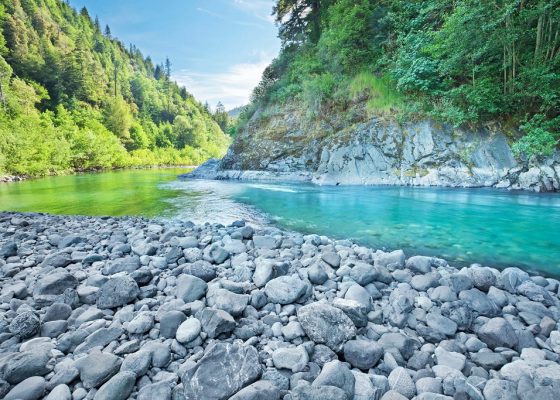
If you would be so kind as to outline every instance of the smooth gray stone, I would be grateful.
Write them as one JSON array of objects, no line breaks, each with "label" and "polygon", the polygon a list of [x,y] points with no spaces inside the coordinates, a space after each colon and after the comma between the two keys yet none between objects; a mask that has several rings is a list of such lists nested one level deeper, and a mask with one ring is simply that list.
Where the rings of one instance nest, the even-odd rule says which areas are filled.
[{"label": "smooth gray stone", "polygon": [[118,357],[108,353],[96,352],[92,352],[91,354],[79,359],[75,362],[75,366],[80,372],[80,378],[83,384],[86,389],[97,388],[118,372],[121,365],[121,359]]},{"label": "smooth gray stone", "polygon": [[350,400],[354,397],[354,391],[355,379],[353,374],[345,364],[337,360],[333,360],[324,365],[318,377],[313,381],[312,386],[316,387],[327,386],[333,386],[342,389]]},{"label": "smooth gray stone", "polygon": [[73,275],[62,269],[58,270],[55,270],[49,274],[41,278],[36,284],[33,293],[34,297],[46,295],[60,295],[67,289],[75,289],[78,285],[78,280]]},{"label": "smooth gray stone", "polygon": [[225,343],[216,343],[206,350],[205,354],[196,364],[189,366],[182,376],[185,398],[191,400],[206,398],[220,400],[227,399],[245,387],[258,380],[262,373],[257,350],[253,346]]},{"label": "smooth gray stone", "polygon": [[194,276],[190,275],[182,275],[177,279],[176,294],[177,298],[182,299],[186,303],[192,302],[201,298],[206,294],[207,288],[207,283],[203,280]]},{"label": "smooth gray stone", "polygon": [[104,347],[113,341],[118,339],[124,332],[123,328],[117,327],[111,327],[109,328],[101,328],[94,332],[90,335],[86,337],[84,341],[75,348],[74,352],[77,354],[87,352],[96,347]]},{"label": "smooth gray stone", "polygon": [[381,346],[374,342],[366,340],[350,340],[344,344],[344,359],[355,368],[358,368],[366,371],[375,366],[383,354],[384,350]]},{"label": "smooth gray stone", "polygon": [[56,338],[60,335],[67,331],[68,322],[64,320],[58,321],[51,321],[43,323],[40,330],[40,336],[45,337]]},{"label": "smooth gray stone", "polygon": [[94,397],[94,400],[124,400],[128,399],[134,387],[136,379],[136,375],[128,370],[115,375],[98,389]]},{"label": "smooth gray stone", "polygon": [[308,272],[308,278],[310,282],[316,285],[321,285],[325,283],[328,279],[328,275],[325,271],[320,265],[316,263],[309,267]]},{"label": "smooth gray stone", "polygon": [[189,318],[181,324],[177,330],[176,334],[176,338],[179,343],[186,344],[196,339],[199,335],[201,331],[202,327],[201,323],[198,319],[194,318]]},{"label": "smooth gray stone", "polygon": [[264,291],[270,302],[284,305],[296,302],[306,295],[308,288],[307,284],[296,276],[282,276],[269,281],[265,286]]},{"label": "smooth gray stone", "polygon": [[187,319],[184,313],[180,311],[176,311],[172,310],[164,313],[160,318],[160,335],[165,338],[175,338],[178,327]]},{"label": "smooth gray stone", "polygon": [[250,299],[250,295],[241,294],[237,294],[225,289],[219,289],[212,290],[212,303],[208,303],[216,308],[223,310],[235,317],[242,315]]},{"label": "smooth gray stone", "polygon": [[279,389],[273,382],[265,380],[261,380],[254,383],[246,387],[238,392],[228,400],[280,400],[282,396]]},{"label": "smooth gray stone", "polygon": [[496,304],[484,293],[477,289],[471,289],[459,292],[459,299],[465,301],[470,307],[481,315],[489,317],[493,317],[499,314],[500,310]]},{"label": "smooth gray stone", "polygon": [[26,379],[21,382],[11,389],[8,393],[4,398],[4,400],[37,400],[43,397],[45,391],[46,385],[45,379],[42,377],[35,376]]},{"label": "smooth gray stone", "polygon": [[129,371],[133,372],[136,376],[138,378],[146,374],[150,367],[152,360],[152,352],[144,350],[141,350],[134,353],[127,355],[124,359],[120,367],[121,372]]},{"label": "smooth gray stone", "polygon": [[45,399],[46,400],[70,400],[72,399],[72,395],[69,387],[65,384],[60,384],[53,389]]},{"label": "smooth gray stone", "polygon": [[339,267],[341,262],[341,258],[340,255],[334,252],[324,252],[326,253],[322,253],[321,258],[323,261],[329,265],[334,268],[338,268]]},{"label": "smooth gray stone", "polygon": [[47,310],[44,315],[42,319],[43,323],[51,321],[65,320],[69,318],[72,312],[72,308],[68,305],[63,303],[53,303]]},{"label": "smooth gray stone", "polygon": [[307,352],[303,346],[296,347],[285,347],[277,349],[273,352],[272,356],[272,360],[276,368],[281,369],[287,369],[293,372],[300,372],[304,370],[307,365],[309,358]]},{"label": "smooth gray stone", "polygon": [[16,384],[28,378],[35,376],[43,376],[50,372],[50,369],[46,366],[50,358],[50,351],[44,350],[30,350],[32,351],[19,352],[9,356],[9,362],[6,362],[3,368],[3,378],[11,384]]},{"label": "smooth gray stone", "polygon": [[293,400],[327,400],[325,399],[334,400],[349,400],[345,391],[337,387],[331,386],[298,386],[293,390],[291,394]]}]

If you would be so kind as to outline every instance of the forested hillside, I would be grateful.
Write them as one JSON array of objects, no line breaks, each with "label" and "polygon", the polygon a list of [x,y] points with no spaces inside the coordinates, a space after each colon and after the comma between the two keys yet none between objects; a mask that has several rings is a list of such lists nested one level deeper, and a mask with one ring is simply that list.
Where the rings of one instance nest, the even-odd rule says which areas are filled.
[{"label": "forested hillside", "polygon": [[127,48],[111,34],[109,26],[103,26],[84,9],[78,12],[62,0],[0,0],[0,173],[36,175],[50,174],[78,170],[132,166],[168,164],[197,164],[210,157],[221,156],[230,142],[206,108],[194,99],[188,91],[171,81],[171,64],[169,60],[158,66],[133,46]]},{"label": "forested hillside", "polygon": [[274,11],[283,45],[281,53],[266,70],[260,84],[253,93],[252,101],[239,118],[239,131],[257,109],[297,101],[308,110],[308,118],[316,118],[333,113],[347,113],[356,102],[366,102],[369,113],[410,120],[421,116],[456,125],[496,123],[512,133],[515,153],[522,159],[538,158],[552,154],[560,136],[560,0],[436,0],[420,1],[398,0],[278,0]]}]

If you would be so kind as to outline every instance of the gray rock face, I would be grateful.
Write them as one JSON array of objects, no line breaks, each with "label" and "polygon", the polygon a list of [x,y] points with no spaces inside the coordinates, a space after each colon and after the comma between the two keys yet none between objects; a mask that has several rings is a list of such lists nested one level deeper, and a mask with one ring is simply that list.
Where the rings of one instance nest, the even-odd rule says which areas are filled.
[{"label": "gray rock face", "polygon": [[222,343],[218,343],[210,347],[196,364],[188,368],[182,376],[182,380],[184,387],[185,400],[207,399],[212,400],[224,400],[230,397],[246,386],[258,380],[262,374],[257,351],[253,346]]},{"label": "gray rock face", "polygon": [[[256,113],[254,123],[248,124],[246,129],[237,136],[223,160],[211,160],[187,176],[193,178],[216,179],[307,181],[325,185],[346,184],[374,184],[467,187],[494,187],[540,191],[558,191],[560,187],[558,176],[560,154],[556,153],[541,164],[530,168],[517,163],[511,150],[508,138],[504,133],[481,129],[460,129],[459,134],[455,128],[428,120],[418,121],[402,124],[378,118],[362,118],[359,123],[353,122],[351,127],[341,122],[340,115],[330,115],[324,120],[319,120],[311,127],[299,104],[293,103],[281,107],[275,106],[262,111],[267,113],[266,120],[259,120],[260,113]],[[310,141],[306,133],[310,130],[328,130],[323,139]],[[269,136],[267,132],[274,132],[275,136]]]},{"label": "gray rock face", "polygon": [[319,386],[315,387],[309,386],[297,386],[292,392],[292,398],[295,400],[321,400],[325,399],[334,400],[349,400],[345,391],[337,387],[331,386]]},{"label": "gray rock face", "polygon": [[40,321],[36,314],[30,311],[26,311],[16,316],[9,325],[9,329],[11,333],[23,339],[26,339],[31,337],[38,333],[40,328]]},{"label": "gray rock face", "polygon": [[307,293],[307,287],[306,283],[297,277],[289,276],[281,276],[268,282],[265,287],[265,292],[270,302],[281,304],[290,304],[295,302],[302,298]]},{"label": "gray rock face", "polygon": [[110,279],[105,283],[101,287],[97,294],[97,307],[101,309],[109,309],[119,307],[127,304],[135,300],[139,294],[139,288],[136,282],[130,276],[118,276]]},{"label": "gray rock face", "polygon": [[502,347],[514,348],[518,342],[518,338],[512,326],[503,318],[492,318],[478,330],[478,337],[491,348]]},{"label": "gray rock face", "polygon": [[313,303],[304,306],[299,309],[297,313],[298,319],[303,329],[309,338],[317,343],[326,345],[334,351],[340,351],[345,342],[356,336],[356,327],[349,317],[345,315],[343,311],[330,305],[323,303]]}]

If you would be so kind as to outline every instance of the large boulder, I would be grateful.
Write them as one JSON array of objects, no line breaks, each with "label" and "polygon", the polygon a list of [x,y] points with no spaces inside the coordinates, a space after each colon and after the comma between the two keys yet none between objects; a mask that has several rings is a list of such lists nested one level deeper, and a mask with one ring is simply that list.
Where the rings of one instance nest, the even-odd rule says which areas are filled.
[{"label": "large boulder", "polygon": [[7,358],[0,358],[0,375],[3,375],[3,379],[12,384],[16,384],[28,378],[35,376],[43,376],[50,372],[48,365],[50,357],[50,350],[34,349],[28,351],[12,354],[7,354]]},{"label": "large boulder", "polygon": [[177,281],[176,294],[177,298],[182,299],[186,303],[198,300],[204,296],[207,290],[208,285],[205,281],[195,276],[191,275],[181,275]]},{"label": "large boulder", "polygon": [[281,304],[290,304],[298,301],[305,297],[309,286],[303,281],[297,277],[293,276],[282,276],[269,281],[266,285],[264,290],[270,302]]},{"label": "large boulder", "polygon": [[101,309],[110,309],[119,307],[128,304],[136,299],[140,292],[139,288],[135,280],[129,276],[118,276],[110,279],[102,285],[100,289],[97,293],[97,307]]},{"label": "large boulder", "polygon": [[15,335],[22,339],[26,339],[31,337],[38,333],[40,328],[40,320],[34,312],[30,311],[25,311],[16,316],[11,322],[9,326],[10,332]]},{"label": "large boulder", "polygon": [[259,379],[262,373],[257,349],[252,346],[226,343],[216,343],[211,346],[197,363],[188,367],[182,377],[185,400],[192,400],[204,399],[211,400],[226,400],[245,387]]},{"label": "large boulder", "polygon": [[68,288],[75,289],[78,285],[78,280],[73,275],[62,269],[59,269],[43,277],[37,282],[33,293],[34,297],[49,295],[53,296],[60,295]]},{"label": "large boulder", "polygon": [[297,313],[298,319],[307,336],[316,343],[324,344],[336,352],[341,350],[345,342],[355,337],[356,333],[356,327],[350,318],[341,310],[326,303],[317,302],[301,307]]},{"label": "large boulder", "polygon": [[477,332],[479,338],[491,348],[501,347],[514,348],[518,343],[518,338],[514,329],[508,321],[503,318],[497,317],[499,318],[493,318],[487,321]]}]

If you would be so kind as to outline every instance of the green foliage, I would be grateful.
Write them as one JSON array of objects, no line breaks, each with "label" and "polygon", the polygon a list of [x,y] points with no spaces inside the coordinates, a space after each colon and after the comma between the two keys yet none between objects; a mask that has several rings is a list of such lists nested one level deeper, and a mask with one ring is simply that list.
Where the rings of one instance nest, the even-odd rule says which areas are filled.
[{"label": "green foliage", "polygon": [[146,58],[133,45],[127,50],[119,40],[112,39],[109,27],[102,35],[99,21],[92,21],[86,9],[76,12],[63,0],[0,0],[0,80],[2,96],[0,100],[0,173],[38,175],[61,173],[70,171],[169,163],[196,164],[208,158],[223,155],[230,141],[214,120],[212,115],[183,88],[170,80],[171,62],[154,67],[150,57]]},{"label": "green foliage", "polygon": [[366,95],[368,99],[367,105],[369,111],[380,113],[393,111],[402,107],[404,101],[402,96],[396,89],[394,84],[391,79],[387,76],[378,77],[369,72],[361,72],[354,77],[350,83],[350,92],[353,96]]},{"label": "green foliage", "polygon": [[531,119],[523,124],[521,128],[526,134],[512,145],[512,149],[515,155],[521,159],[528,161],[535,160],[539,161],[546,157],[551,156],[559,142],[560,132],[560,117],[557,117],[553,120],[547,120],[543,114],[537,114]]},{"label": "green foliage", "polygon": [[558,128],[545,128],[546,123],[554,120],[559,127],[560,102],[560,0],[517,1],[507,0],[496,2],[481,0],[433,0],[421,1],[399,0],[319,0],[315,1],[277,0],[274,11],[283,43],[281,54],[270,66],[252,99],[253,107],[265,107],[269,102],[280,103],[299,99],[315,116],[326,104],[344,109],[351,99],[367,97],[369,111],[384,113],[394,110],[429,117],[455,125],[501,121],[522,125],[527,115],[531,122],[536,115],[540,126],[520,129],[528,136],[517,144],[518,154],[545,156],[556,142]]}]

